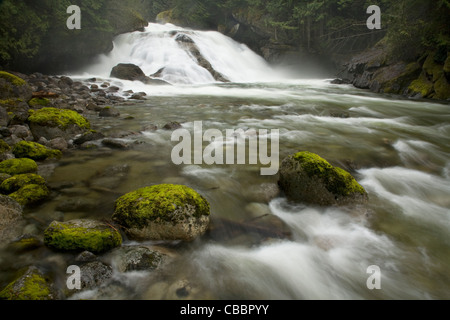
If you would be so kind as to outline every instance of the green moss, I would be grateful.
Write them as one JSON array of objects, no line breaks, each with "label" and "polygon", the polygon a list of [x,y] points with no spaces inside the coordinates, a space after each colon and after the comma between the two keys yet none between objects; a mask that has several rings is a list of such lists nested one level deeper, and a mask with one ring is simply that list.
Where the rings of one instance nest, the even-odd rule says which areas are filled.
[{"label": "green moss", "polygon": [[408,91],[410,95],[414,95],[419,94],[424,98],[428,97],[433,91],[433,83],[432,83],[428,80],[424,74],[420,74],[422,75],[417,79],[411,82],[411,83],[408,88]]},{"label": "green moss", "polygon": [[434,86],[434,90],[436,94],[433,98],[444,100],[446,100],[450,98],[450,85],[446,78],[444,74],[435,82]]},{"label": "green moss", "polygon": [[21,78],[7,72],[1,71],[0,72],[0,78],[4,79],[16,86],[22,86],[27,84],[26,81]]},{"label": "green moss", "polygon": [[16,159],[11,159],[0,162],[0,173],[5,173],[11,175],[23,174],[28,173],[33,173],[37,172],[38,167],[35,161],[31,159],[25,158],[20,158]]},{"label": "green moss", "polygon": [[15,241],[14,241],[8,245],[8,249],[18,252],[22,252],[36,249],[42,245],[41,241],[36,237],[34,236],[26,235]]},{"label": "green moss", "polygon": [[27,184],[15,192],[8,195],[10,197],[17,201],[17,202],[23,206],[27,206],[35,204],[40,202],[46,199],[50,195],[50,191],[48,189],[45,185],[37,184]]},{"label": "green moss", "polygon": [[13,154],[18,158],[29,158],[35,160],[35,161],[44,160],[48,158],[60,158],[62,155],[62,151],[50,149],[38,143],[25,141],[21,141],[14,146],[13,150]]},{"label": "green moss", "polygon": [[30,268],[20,276],[14,281],[12,282],[0,292],[0,299],[13,300],[50,300],[52,297],[51,290],[47,280],[44,277],[37,268]]},{"label": "green moss", "polygon": [[58,127],[62,129],[66,129],[70,125],[76,125],[81,128],[90,129],[90,124],[88,120],[73,110],[52,108],[43,108],[33,112],[28,119],[29,123],[34,123],[43,126]]},{"label": "green moss", "polygon": [[166,221],[171,221],[175,222],[173,214],[176,209],[182,207],[191,206],[195,208],[194,216],[197,217],[210,214],[210,206],[206,199],[204,198],[194,190],[186,186],[181,185],[163,184],[142,188],[124,195],[115,201],[115,211],[113,217],[114,220],[127,227],[137,226],[142,227],[146,225],[148,221],[153,221],[159,219]]},{"label": "green moss", "polygon": [[156,21],[160,21],[166,23],[173,23],[173,10],[168,10],[159,13],[156,18]]},{"label": "green moss", "polygon": [[7,152],[11,150],[11,148],[4,140],[0,139],[0,153],[2,153]]},{"label": "green moss", "polygon": [[315,176],[321,179],[325,183],[327,190],[336,195],[347,196],[353,193],[365,194],[366,193],[364,189],[353,177],[350,173],[338,167],[334,167],[324,159],[317,155],[309,152],[299,152],[293,156],[295,160],[299,161],[303,169],[310,177]]},{"label": "green moss", "polygon": [[448,51],[446,60],[444,64],[443,71],[448,74],[449,72],[450,74],[450,51],[449,53]]},{"label": "green moss", "polygon": [[95,253],[101,253],[121,245],[122,241],[120,233],[116,230],[105,224],[94,222],[79,220],[72,220],[74,221],[62,222],[53,221],[44,233],[44,243],[48,246],[55,249],[67,251],[82,251],[86,250]]},{"label": "green moss", "polygon": [[30,174],[24,174],[16,175],[5,180],[0,184],[0,191],[4,194],[10,194],[17,191],[26,185],[33,184],[45,186],[46,182],[44,178],[36,174],[28,173]]},{"label": "green moss", "polygon": [[433,83],[437,81],[442,75],[444,71],[443,68],[444,66],[440,64],[436,63],[434,59],[435,53],[430,53],[426,59],[423,65],[423,69],[426,73],[428,75],[432,77],[432,81]]},{"label": "green moss", "polygon": [[0,184],[4,182],[3,181],[7,180],[7,179],[11,178],[11,175],[4,173],[0,173]]},{"label": "green moss", "polygon": [[20,102],[24,102],[23,101],[22,99],[9,98],[11,99],[6,99],[0,100],[0,105],[3,105],[8,107],[12,107],[17,106]]},{"label": "green moss", "polygon": [[32,98],[28,103],[28,105],[32,107],[43,106],[45,107],[49,105],[51,101],[45,98]]}]

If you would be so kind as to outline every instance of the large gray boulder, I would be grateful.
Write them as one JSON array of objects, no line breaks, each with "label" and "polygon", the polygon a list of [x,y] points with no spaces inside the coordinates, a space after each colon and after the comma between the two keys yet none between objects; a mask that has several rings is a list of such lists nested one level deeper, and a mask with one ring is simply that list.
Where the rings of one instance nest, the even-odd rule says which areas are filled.
[{"label": "large gray boulder", "polygon": [[136,81],[145,81],[146,77],[144,73],[141,69],[141,68],[136,65],[132,64],[125,64],[121,63],[114,67],[111,72],[110,76],[116,78],[125,80]]}]

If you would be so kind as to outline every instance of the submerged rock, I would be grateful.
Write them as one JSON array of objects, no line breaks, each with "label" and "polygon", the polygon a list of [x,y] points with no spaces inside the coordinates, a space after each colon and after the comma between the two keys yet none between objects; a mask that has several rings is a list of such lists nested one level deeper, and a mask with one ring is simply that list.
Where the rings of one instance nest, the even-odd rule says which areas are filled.
[{"label": "submerged rock", "polygon": [[44,242],[47,246],[58,250],[69,251],[82,251],[86,250],[95,253],[101,253],[121,245],[122,241],[122,237],[118,231],[107,224],[96,220],[79,219],[65,222],[61,222],[53,221],[45,231],[44,234]]},{"label": "submerged rock", "polygon": [[144,246],[127,246],[118,248],[113,251],[114,256],[112,260],[115,265],[120,272],[154,270],[158,268],[163,262],[166,257],[165,255],[157,251]]},{"label": "submerged rock", "polygon": [[102,117],[118,117],[120,116],[120,112],[116,109],[108,106],[106,106],[99,112],[99,116]]},{"label": "submerged rock", "polygon": [[52,286],[49,280],[44,276],[40,270],[35,267],[29,267],[15,280],[5,287],[0,293],[0,299],[13,300],[51,300],[55,299]]},{"label": "submerged rock", "polygon": [[325,206],[334,205],[342,205],[366,203],[369,200],[367,194],[363,187],[346,171],[338,167],[334,167],[324,159],[317,155],[309,152],[300,152],[284,159],[281,164],[280,171],[279,186],[290,200]]},{"label": "submerged rock", "polygon": [[149,187],[142,188],[124,195],[116,200],[113,218],[118,224],[122,226],[129,237],[138,240],[177,240],[192,241],[197,237],[205,233],[208,227],[210,219],[210,206],[206,199],[189,187],[181,185],[162,184]]},{"label": "submerged rock", "polygon": [[18,237],[22,229],[24,222],[22,214],[22,209],[21,205],[11,198],[7,196],[0,195],[0,244]]}]

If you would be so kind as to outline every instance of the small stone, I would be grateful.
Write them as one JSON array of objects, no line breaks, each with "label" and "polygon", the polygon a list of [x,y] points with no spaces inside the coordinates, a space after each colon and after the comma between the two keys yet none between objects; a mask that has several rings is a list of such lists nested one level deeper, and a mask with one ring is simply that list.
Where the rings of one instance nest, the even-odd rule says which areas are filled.
[{"label": "small stone", "polygon": [[109,139],[104,139],[102,142],[103,145],[113,149],[126,149],[129,147],[128,144],[118,139],[113,139],[107,138]]}]

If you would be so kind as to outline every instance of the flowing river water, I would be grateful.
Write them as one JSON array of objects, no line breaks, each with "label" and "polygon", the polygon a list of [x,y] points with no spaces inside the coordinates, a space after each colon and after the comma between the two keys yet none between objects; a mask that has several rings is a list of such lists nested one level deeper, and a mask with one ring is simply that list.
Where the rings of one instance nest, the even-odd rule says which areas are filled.
[{"label": "flowing river water", "polygon": [[[285,77],[268,66],[250,50],[217,33],[190,32],[201,52],[219,72],[229,77],[231,83],[218,83],[209,79],[210,75],[200,72],[175,48],[166,43],[174,26],[151,25],[144,33],[134,33],[118,37],[113,52],[76,77],[84,79],[94,76],[107,80],[124,91],[147,92],[147,99],[137,104],[116,106],[122,115],[118,118],[91,118],[92,126],[104,132],[135,132],[123,140],[133,146],[126,150],[113,150],[100,147],[66,154],[48,178],[50,184],[71,182],[70,192],[60,194],[52,201],[29,213],[30,218],[48,222],[54,219],[92,218],[110,219],[115,199],[121,195],[141,187],[163,183],[185,184],[196,190],[210,202],[212,229],[208,234],[189,244],[150,242],[144,244],[166,248],[175,257],[163,271],[115,272],[113,283],[106,287],[75,294],[74,298],[125,299],[180,299],[184,296],[172,292],[180,281],[189,281],[190,298],[199,299],[450,299],[450,116],[448,104],[404,99],[399,97],[375,94],[346,85],[333,85],[326,79],[298,79]],[[172,131],[161,129],[167,122],[177,121],[192,133],[195,121],[202,121],[203,130],[252,129],[279,129],[279,161],[293,153],[306,150],[318,154],[332,163],[350,171],[370,195],[367,208],[320,207],[288,202],[281,192],[273,195],[279,176],[261,176],[260,165],[239,165],[173,164],[170,154],[176,143],[170,140]],[[162,86],[107,78],[111,68],[119,62],[136,63],[149,75],[170,64],[161,78],[174,85]],[[125,165],[130,169],[111,190],[93,180],[108,167]],[[61,213],[56,209],[61,202],[78,197],[92,201],[93,208]],[[382,288],[370,290],[367,285],[369,266],[379,266]],[[257,230],[281,231],[285,236],[268,236]],[[265,228],[238,228],[260,220]],[[157,125],[158,130],[145,129],[151,124]],[[125,244],[134,245],[143,244],[126,240]],[[47,257],[48,263],[58,259]]]}]

